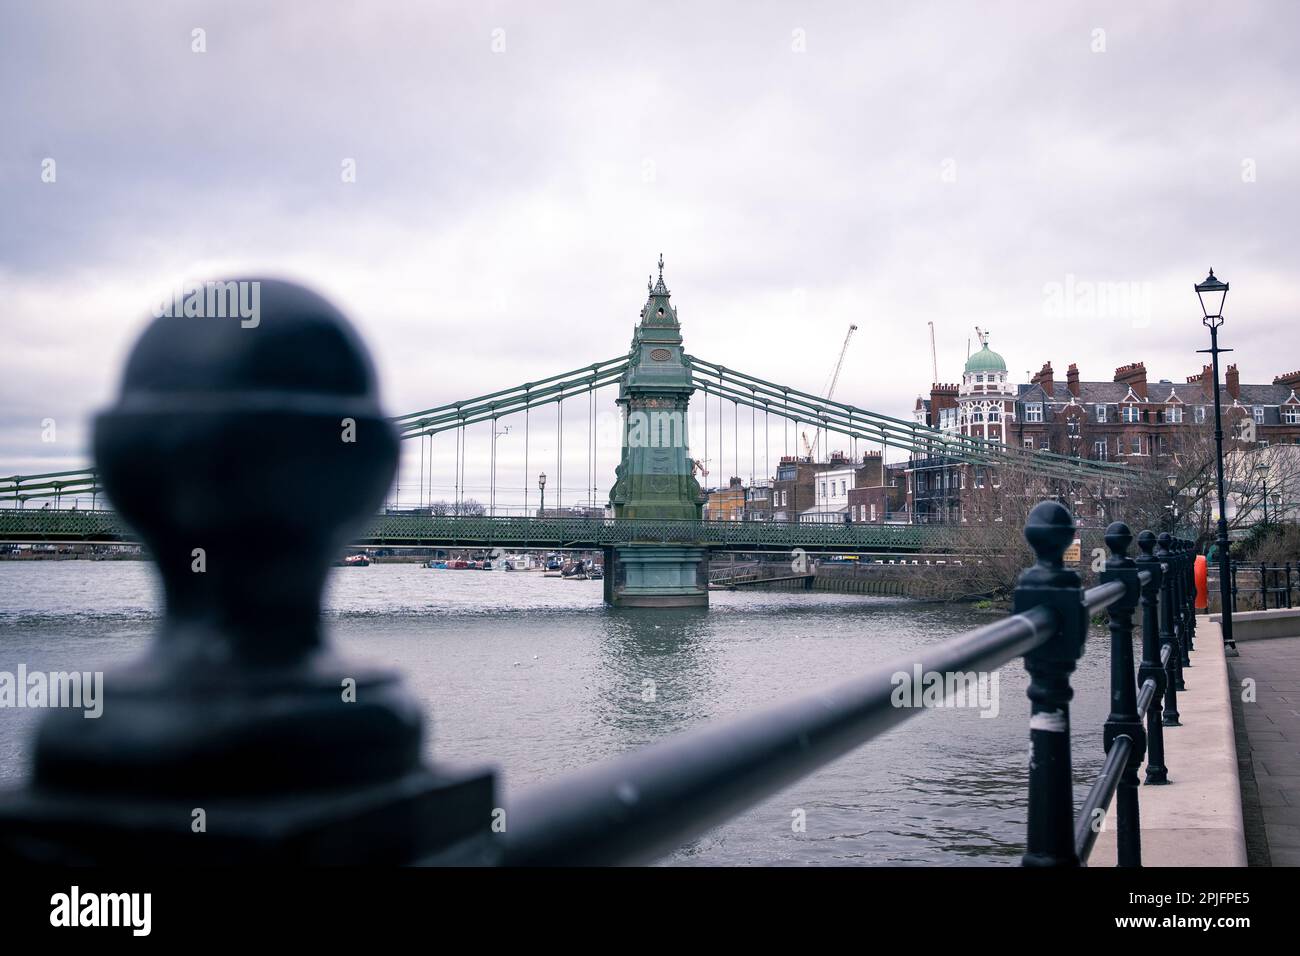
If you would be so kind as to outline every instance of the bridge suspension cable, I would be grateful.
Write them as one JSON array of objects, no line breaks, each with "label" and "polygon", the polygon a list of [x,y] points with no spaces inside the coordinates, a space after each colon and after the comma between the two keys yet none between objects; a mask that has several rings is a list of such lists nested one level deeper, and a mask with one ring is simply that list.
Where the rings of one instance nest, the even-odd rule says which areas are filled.
[{"label": "bridge suspension cable", "polygon": [[743,404],[751,404],[765,399],[782,401],[780,414],[795,422],[806,420],[822,428],[849,436],[878,442],[886,446],[937,457],[949,457],[969,464],[1026,466],[1042,475],[1073,480],[1099,478],[1134,482],[1142,477],[1123,464],[1091,461],[1039,451],[1026,454],[1011,451],[997,442],[948,433],[807,393],[787,386],[779,385],[688,354],[686,358],[692,369],[694,386],[706,393]]},{"label": "bridge suspension cable", "polygon": [[617,358],[591,364],[575,370],[518,386],[392,418],[403,439],[479,423],[553,402],[561,402],[568,397],[616,383],[629,366],[629,355],[624,355]]}]

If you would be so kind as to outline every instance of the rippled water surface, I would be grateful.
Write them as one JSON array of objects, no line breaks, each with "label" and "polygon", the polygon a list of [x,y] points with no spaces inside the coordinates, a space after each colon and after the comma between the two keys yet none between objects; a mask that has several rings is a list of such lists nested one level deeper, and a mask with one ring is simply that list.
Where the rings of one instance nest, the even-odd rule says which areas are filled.
[{"label": "rippled water surface", "polygon": [[[495,763],[509,792],[692,726],[830,684],[992,619],[964,607],[825,593],[715,592],[709,610],[614,611],[601,604],[601,582],[574,582],[523,573],[428,570],[412,564],[334,570],[327,598],[328,630],[343,651],[403,670],[431,717],[430,758]],[[1000,672],[999,715],[984,719],[976,709],[927,711],[675,853],[667,862],[678,864],[1008,864],[1017,862],[1024,835],[1028,718],[1026,675],[1018,661]],[[0,562],[0,670],[97,669],[125,661],[142,648],[156,623],[158,589],[152,566],[141,562]],[[1105,639],[1095,631],[1075,679],[1075,769],[1080,789],[1100,765],[1101,727],[1107,708]],[[25,774],[29,731],[40,712],[0,708],[0,779]],[[804,833],[791,827],[799,810],[807,821]]]}]

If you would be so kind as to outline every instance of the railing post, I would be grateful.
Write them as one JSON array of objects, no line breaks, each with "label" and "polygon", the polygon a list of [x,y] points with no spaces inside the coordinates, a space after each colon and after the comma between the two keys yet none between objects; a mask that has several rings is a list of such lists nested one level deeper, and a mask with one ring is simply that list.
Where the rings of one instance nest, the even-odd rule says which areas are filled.
[{"label": "railing post", "polygon": [[1232,561],[1230,565],[1231,591],[1231,597],[1232,611],[1235,613],[1238,609],[1238,599],[1237,601],[1238,589],[1237,566],[1236,561]]},{"label": "railing post", "polygon": [[1169,592],[1170,628],[1174,638],[1174,646],[1177,659],[1176,680],[1176,690],[1185,691],[1184,668],[1190,666],[1184,634],[1185,629],[1182,594],[1183,586],[1180,557],[1175,539],[1167,533],[1163,533],[1158,540],[1163,544],[1166,554],[1167,573],[1165,577],[1165,584]]},{"label": "railing post", "polygon": [[1066,867],[1079,865],[1073,838],[1073,789],[1069,729],[1070,677],[1082,652],[1087,623],[1078,573],[1063,568],[1063,554],[1075,537],[1075,523],[1069,511],[1055,501],[1038,503],[1029,516],[1023,533],[1038,561],[1021,574],[1014,596],[1014,613],[1020,613],[1041,606],[1055,611],[1056,625],[1050,638],[1025,656],[1025,666],[1031,678],[1027,693],[1031,703],[1030,734],[1031,739],[1027,839],[1023,865],[1038,867]]},{"label": "railing post", "polygon": [[1162,573],[1159,560],[1153,554],[1157,536],[1145,529],[1138,536],[1137,541],[1140,554],[1136,562],[1139,570],[1150,572],[1150,580],[1141,587],[1143,654],[1138,673],[1139,687],[1149,679],[1155,680],[1156,691],[1147,713],[1148,752],[1145,783],[1149,785],[1168,784],[1164,755],[1162,713],[1168,678],[1165,668],[1160,664],[1159,597]]},{"label": "railing post", "polygon": [[1267,574],[1265,562],[1261,562],[1259,569],[1260,597],[1262,611],[1268,609],[1268,601],[1266,584],[1267,582]]},{"label": "railing post", "polygon": [[94,420],[94,450],[105,490],[125,521],[138,530],[160,572],[166,609],[144,654],[104,676],[99,718],[85,721],[81,710],[51,708],[36,733],[29,784],[0,794],[0,860],[68,864],[220,865],[407,864],[489,832],[496,801],[492,772],[426,765],[423,709],[395,672],[348,660],[331,648],[321,621],[321,598],[333,559],[379,509],[396,471],[400,437],[380,405],[371,359],[346,318],[313,292],[287,282],[251,279],[261,314],[256,332],[233,320],[154,319],[133,347],[117,402]]},{"label": "railing post", "polygon": [[1195,543],[1189,539],[1182,539],[1184,551],[1184,577],[1185,617],[1187,624],[1186,632],[1187,636],[1187,648],[1189,653],[1195,650],[1196,613],[1196,593],[1195,572],[1196,554]]},{"label": "railing post", "polygon": [[1291,585],[1291,562],[1288,561],[1285,566],[1286,601],[1287,610],[1292,608]]},{"label": "railing post", "polygon": [[1146,741],[1138,711],[1132,646],[1134,613],[1140,594],[1137,564],[1127,554],[1134,538],[1130,528],[1122,522],[1114,522],[1106,528],[1105,541],[1111,553],[1100,577],[1103,583],[1114,581],[1124,584],[1125,594],[1108,608],[1110,639],[1110,687],[1111,709],[1104,728],[1104,749],[1108,754],[1117,737],[1128,736],[1133,743],[1117,789],[1117,860],[1120,867],[1141,867],[1141,845],[1138,790],[1140,781],[1138,771],[1143,761]]},{"label": "railing post", "polygon": [[1168,547],[1170,535],[1163,531],[1157,539],[1154,555],[1160,566],[1159,634],[1162,651],[1167,645],[1170,649],[1167,666],[1167,675],[1164,726],[1180,726],[1180,716],[1177,706],[1176,692],[1182,688],[1179,665],[1180,655],[1176,637],[1173,630],[1173,613],[1170,558]]},{"label": "railing post", "polygon": [[1189,554],[1182,538],[1174,538],[1172,548],[1174,563],[1176,570],[1176,586],[1174,592],[1177,604],[1176,611],[1180,653],[1180,669],[1192,667],[1190,657],[1191,646],[1190,625],[1190,601]]}]

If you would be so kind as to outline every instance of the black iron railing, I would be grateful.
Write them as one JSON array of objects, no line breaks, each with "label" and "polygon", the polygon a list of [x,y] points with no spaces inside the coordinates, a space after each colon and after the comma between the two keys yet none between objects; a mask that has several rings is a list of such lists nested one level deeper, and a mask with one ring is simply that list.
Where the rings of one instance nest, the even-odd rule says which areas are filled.
[{"label": "black iron railing", "polygon": [[[1072,515],[1056,501],[1035,506],[1023,531],[1037,561],[1020,576],[1010,616],[872,670],[831,689],[692,730],[521,794],[503,808],[493,771],[425,764],[422,709],[395,673],[345,662],[331,651],[320,626],[320,599],[330,561],[377,509],[396,469],[398,436],[378,407],[370,366],[345,321],[326,303],[302,288],[263,279],[261,331],[158,319],[136,347],[118,405],[96,420],[95,452],[104,487],[158,564],[168,606],[153,645],[140,659],[105,677],[100,718],[51,709],[39,727],[28,786],[0,795],[0,859],[49,862],[613,864],[651,860],[916,715],[922,708],[898,705],[896,675],[922,672],[967,679],[1024,658],[1031,707],[1025,866],[1074,866],[1086,862],[1110,803],[1116,802],[1119,863],[1141,865],[1137,769],[1146,760],[1148,785],[1168,783],[1162,733],[1179,722],[1177,699],[1194,645],[1192,550],[1187,542],[1141,532],[1136,561],[1128,553],[1135,536],[1122,522],[1109,525],[1103,582],[1087,591],[1063,559],[1078,530]],[[1105,764],[1079,812],[1074,807],[1070,729],[1071,677],[1084,646],[1091,615],[1105,610],[1109,619],[1111,710],[1104,727]],[[1142,609],[1142,660],[1134,669],[1132,635],[1137,608]],[[263,370],[250,386],[246,369]]]},{"label": "black iron railing", "polygon": [[[924,673],[950,674],[989,671],[1023,656],[1031,675],[1031,737],[1035,755],[1029,775],[1030,813],[1026,865],[1071,865],[1087,861],[1107,807],[1119,789],[1118,836],[1120,865],[1141,865],[1136,774],[1150,748],[1148,784],[1167,783],[1160,698],[1177,667],[1176,643],[1192,624],[1185,593],[1174,595],[1173,588],[1188,572],[1186,543],[1145,532],[1137,540],[1143,556],[1136,562],[1126,554],[1134,537],[1124,524],[1111,525],[1106,537],[1112,552],[1102,584],[1086,591],[1060,561],[1075,529],[1067,511],[1053,502],[1037,506],[1025,534],[1040,559],[1024,576],[1016,597],[1017,614],[924,650],[917,657],[894,661],[833,689],[674,737],[524,794],[510,810],[511,827],[503,840],[479,845],[480,861],[507,864],[609,864],[645,862],[674,848],[918,713],[916,709],[894,705],[892,676],[919,666]],[[1106,763],[1076,817],[1070,766],[1069,675],[1082,649],[1089,614],[1107,608],[1110,617],[1112,711],[1105,728]],[[1132,657],[1133,615],[1142,603],[1145,635],[1139,690]],[[1167,634],[1159,634],[1154,626],[1160,596],[1169,596]]]},{"label": "black iron railing", "polygon": [[1253,609],[1244,605],[1248,603],[1264,610],[1294,607],[1293,591],[1300,588],[1300,568],[1290,562],[1270,564],[1266,562],[1250,563],[1233,560],[1230,565],[1230,591],[1233,611]]}]

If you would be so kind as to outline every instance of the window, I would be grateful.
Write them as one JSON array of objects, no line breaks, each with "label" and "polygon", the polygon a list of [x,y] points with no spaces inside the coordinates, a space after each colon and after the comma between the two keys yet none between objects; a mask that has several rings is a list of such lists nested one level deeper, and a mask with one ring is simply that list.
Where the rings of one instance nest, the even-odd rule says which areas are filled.
[{"label": "window", "polygon": [[1094,442],[1094,456],[1096,460],[1106,461],[1108,457],[1108,444],[1106,440],[1099,440]]},{"label": "window", "polygon": [[988,411],[988,422],[999,422],[1001,419],[1001,407],[991,407]]},{"label": "window", "polygon": [[1264,424],[1264,406],[1260,405],[1253,406],[1253,418],[1256,424]]},{"label": "window", "polygon": [[1284,423],[1289,424],[1300,424],[1300,406],[1289,406],[1283,409],[1282,415]]},{"label": "window", "polygon": [[1130,424],[1139,422],[1139,408],[1135,405],[1125,405],[1122,409],[1122,422]]},{"label": "window", "polygon": [[1176,405],[1170,406],[1167,412],[1167,420],[1171,423],[1183,423],[1183,408]]},{"label": "window", "polygon": [[1130,455],[1141,455],[1142,451],[1141,436],[1133,436],[1130,440]]},{"label": "window", "polygon": [[1046,439],[1042,439],[1039,446],[1040,450],[1047,451],[1050,449],[1050,442]]},{"label": "window", "polygon": [[973,409],[971,412],[971,423],[982,423],[984,420],[984,414],[982,410],[978,409]]},{"label": "window", "polygon": [[1107,406],[1103,404],[1098,404],[1096,407],[1096,421],[1105,423],[1107,420]]},{"label": "window", "polygon": [[1194,412],[1194,421],[1198,424],[1204,424],[1206,420],[1206,413],[1207,411],[1206,406],[1196,406]]},{"label": "window", "polygon": [[1023,441],[1024,448],[1032,450],[1034,447],[1034,438],[1024,438]]},{"label": "window", "polygon": [[1025,422],[1043,422],[1043,408],[1042,403],[1026,403],[1025,408]]},{"label": "window", "polygon": [[984,374],[977,374],[975,377],[975,382],[980,383],[984,382]]}]

